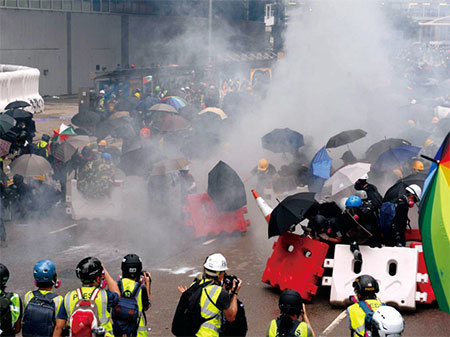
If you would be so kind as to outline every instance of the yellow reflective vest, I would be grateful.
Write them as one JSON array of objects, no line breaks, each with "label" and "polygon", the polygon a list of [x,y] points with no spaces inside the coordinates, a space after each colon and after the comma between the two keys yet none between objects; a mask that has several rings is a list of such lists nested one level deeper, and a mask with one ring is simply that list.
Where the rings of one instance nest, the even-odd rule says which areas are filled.
[{"label": "yellow reflective vest", "polygon": [[[137,302],[139,310],[139,322],[137,334],[138,337],[146,337],[147,335],[146,321],[144,315],[143,305],[142,300],[142,287],[140,287],[137,292],[136,297]],[[128,278],[122,278],[120,282],[122,283],[123,289],[124,292],[128,291],[132,293],[135,287],[136,283],[137,282],[133,280]]]},{"label": "yellow reflective vest", "polygon": [[[308,333],[310,330],[307,323],[305,322],[296,322],[298,323],[296,327],[292,329],[292,336],[301,337],[312,337],[312,333]],[[279,336],[278,329],[278,319],[273,319],[275,320],[272,320],[266,333],[266,337],[277,337]]]},{"label": "yellow reflective vest", "polygon": [[[347,308],[347,314],[349,322],[349,327],[353,332],[353,336],[365,336],[365,319],[366,315],[364,311],[358,303],[356,303]],[[368,304],[367,305],[373,310],[371,311],[376,311],[383,303],[376,299],[369,299],[364,301]]]},{"label": "yellow reflective vest", "polygon": [[[201,316],[208,320],[201,325],[199,330],[196,335],[198,337],[218,337],[221,326],[221,317],[222,313],[216,305],[217,301],[222,290],[222,287],[212,283],[203,288],[200,300]],[[210,280],[202,279],[200,282],[200,284],[211,282]]]},{"label": "yellow reflective vest", "polygon": [[[101,326],[105,328],[106,332],[105,336],[109,337],[113,337],[113,331],[112,327],[111,314],[107,311],[108,296],[106,290],[100,288],[100,290],[94,301],[97,307],[98,316]],[[69,291],[65,296],[64,300],[64,304],[69,320],[73,312],[76,304],[79,300],[77,290]],[[96,287],[92,286],[84,286],[80,288],[84,299],[89,300]]]}]

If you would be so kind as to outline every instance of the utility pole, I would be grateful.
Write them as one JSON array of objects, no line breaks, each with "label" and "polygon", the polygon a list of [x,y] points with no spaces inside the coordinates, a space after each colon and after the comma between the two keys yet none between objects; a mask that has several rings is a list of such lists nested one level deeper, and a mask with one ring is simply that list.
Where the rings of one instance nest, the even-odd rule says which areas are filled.
[{"label": "utility pole", "polygon": [[209,5],[208,24],[208,63],[211,64],[212,62],[212,12],[213,14],[212,7],[212,1],[214,0],[209,0]]}]

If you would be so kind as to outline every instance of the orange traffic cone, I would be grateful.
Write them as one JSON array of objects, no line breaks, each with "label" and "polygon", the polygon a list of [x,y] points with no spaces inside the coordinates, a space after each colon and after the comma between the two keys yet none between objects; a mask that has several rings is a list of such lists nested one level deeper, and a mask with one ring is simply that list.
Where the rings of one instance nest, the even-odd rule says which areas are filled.
[{"label": "orange traffic cone", "polygon": [[273,210],[257,192],[253,189],[251,191],[256,201],[256,203],[259,208],[263,214],[267,222],[268,223],[269,223],[270,217]]}]

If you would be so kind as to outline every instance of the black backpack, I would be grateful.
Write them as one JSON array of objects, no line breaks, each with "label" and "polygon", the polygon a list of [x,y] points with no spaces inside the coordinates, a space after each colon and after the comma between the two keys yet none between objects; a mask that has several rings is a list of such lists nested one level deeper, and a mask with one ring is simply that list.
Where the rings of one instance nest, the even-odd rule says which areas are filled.
[{"label": "black backpack", "polygon": [[140,288],[141,288],[140,284],[136,282],[134,289],[131,294],[126,294],[129,296],[125,296],[123,287],[123,283],[120,281],[118,284],[121,295],[118,304],[114,307],[112,312],[113,324],[114,335],[121,336],[125,335],[128,336],[135,336],[137,333],[139,322],[139,308],[137,295]]},{"label": "black backpack", "polygon": [[10,308],[11,302],[12,293],[5,293],[3,290],[0,295],[0,330],[2,330],[1,334],[0,335],[5,336],[14,336],[15,334],[15,330],[12,323],[12,317]]},{"label": "black backpack", "polygon": [[55,326],[55,304],[53,299],[59,295],[53,293],[49,293],[44,295],[38,290],[33,291],[34,296],[28,303],[24,312],[22,335],[25,337],[39,336],[40,337],[52,336]]},{"label": "black backpack", "polygon": [[[205,287],[211,284],[207,282],[200,284],[201,280],[196,279],[192,285],[182,294],[176,309],[172,324],[172,333],[177,337],[181,336],[185,337],[190,336],[195,336],[202,324],[216,317],[216,316],[206,319],[201,316],[201,312],[200,301],[202,292]],[[210,299],[213,304],[212,300]]]},{"label": "black backpack", "polygon": [[221,337],[245,337],[248,329],[247,321],[245,313],[244,304],[237,298],[237,311],[235,319],[233,322],[228,322],[223,316],[222,324],[222,328],[220,334]]}]

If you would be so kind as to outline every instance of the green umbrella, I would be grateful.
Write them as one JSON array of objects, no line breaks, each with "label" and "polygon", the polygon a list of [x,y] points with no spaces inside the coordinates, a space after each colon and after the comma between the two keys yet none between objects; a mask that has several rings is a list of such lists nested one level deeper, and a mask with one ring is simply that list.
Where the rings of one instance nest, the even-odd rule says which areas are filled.
[{"label": "green umbrella", "polygon": [[450,145],[450,131],[443,142],[434,159],[424,157],[433,161],[424,184],[424,190],[420,206],[419,223],[422,237],[424,257],[430,279],[440,310],[450,313],[450,265],[448,260],[450,256]]}]

